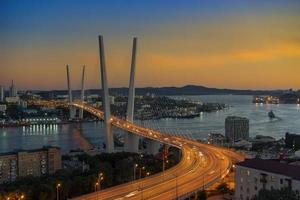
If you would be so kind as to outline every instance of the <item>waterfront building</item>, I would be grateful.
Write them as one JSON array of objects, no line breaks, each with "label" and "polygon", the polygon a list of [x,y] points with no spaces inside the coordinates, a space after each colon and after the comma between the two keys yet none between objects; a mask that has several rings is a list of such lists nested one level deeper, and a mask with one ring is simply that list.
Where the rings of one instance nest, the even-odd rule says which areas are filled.
[{"label": "waterfront building", "polygon": [[209,134],[208,135],[208,143],[211,144],[220,146],[224,146],[224,145],[226,142],[226,137],[224,135],[217,133],[211,133]]},{"label": "waterfront building", "polygon": [[[20,121],[27,122],[29,122],[31,124],[52,124],[59,123],[62,121],[56,117],[44,116],[37,116],[35,117],[30,117],[24,118]],[[37,110],[31,109],[32,110],[28,109],[27,109],[27,114],[35,114],[35,111]]]},{"label": "waterfront building", "polygon": [[5,113],[7,108],[8,107],[4,104],[0,104],[0,112]]},{"label": "waterfront building", "polygon": [[273,160],[251,159],[236,164],[235,183],[235,200],[249,200],[255,197],[261,189],[265,189],[269,190],[274,189],[289,188],[299,193],[300,191],[300,166],[291,165],[286,163],[282,163],[279,161]]},{"label": "waterfront building", "polygon": [[225,135],[227,139],[231,143],[233,143],[238,140],[243,139],[248,140],[249,136],[249,121],[247,118],[234,116],[230,116],[225,119]]},{"label": "waterfront building", "polygon": [[17,90],[15,84],[14,86],[14,82],[12,79],[12,83],[10,87],[9,94],[10,97],[16,97],[17,95]]},{"label": "waterfront building", "polygon": [[26,109],[28,105],[27,101],[21,100],[20,102],[20,106],[22,109]]},{"label": "waterfront building", "polygon": [[10,182],[14,181],[18,177],[22,177],[30,175],[35,176],[41,176],[49,174],[53,174],[57,170],[61,169],[61,156],[60,149],[56,147],[44,147],[40,149],[30,150],[26,151],[22,150],[15,152],[4,153],[0,154],[0,183]]},{"label": "waterfront building", "polygon": [[239,149],[243,149],[250,150],[252,147],[252,143],[246,140],[242,139],[238,140],[236,140],[234,144],[232,144],[233,147]]},{"label": "waterfront building", "polygon": [[275,138],[274,138],[270,136],[256,135],[256,137],[250,140],[252,143],[256,144],[267,143],[271,143],[276,142]]},{"label": "waterfront building", "polygon": [[5,90],[4,92],[4,87],[2,86],[0,86],[0,102],[3,102],[4,101],[5,93],[4,95]]},{"label": "waterfront building", "polygon": [[115,103],[115,97],[113,96],[109,96],[109,101],[111,105],[114,105]]},{"label": "waterfront building", "polygon": [[19,105],[20,104],[20,100],[19,96],[14,96],[16,97],[6,97],[5,100],[8,104],[18,104]]}]

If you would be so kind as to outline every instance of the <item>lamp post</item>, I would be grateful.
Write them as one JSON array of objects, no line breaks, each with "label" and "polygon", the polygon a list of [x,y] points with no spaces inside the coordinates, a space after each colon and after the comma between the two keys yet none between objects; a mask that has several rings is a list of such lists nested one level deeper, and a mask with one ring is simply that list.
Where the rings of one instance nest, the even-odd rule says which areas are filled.
[{"label": "lamp post", "polygon": [[59,200],[59,189],[61,186],[61,184],[59,182],[56,186],[56,196],[57,198],[55,199]]},{"label": "lamp post", "polygon": [[[101,171],[98,175],[98,182],[96,184],[98,185],[96,186],[100,188],[98,189],[100,192],[101,188],[101,183],[104,179],[104,176],[102,172]],[[98,191],[97,194],[97,200],[99,199],[98,196]]]},{"label": "lamp post", "polygon": [[96,182],[95,185],[94,189],[96,193],[99,183],[100,182]]},{"label": "lamp post", "polygon": [[143,190],[142,185],[141,187],[142,181],[139,186],[139,188],[141,192],[141,200],[143,200]]},{"label": "lamp post", "polygon": [[205,174],[204,173],[202,177],[203,181],[203,192],[205,188],[204,177]]},{"label": "lamp post", "polygon": [[222,174],[221,163],[220,166],[220,183],[222,183]]},{"label": "lamp post", "polygon": [[176,195],[176,199],[175,197],[176,200],[178,199],[178,181],[177,176],[178,178],[177,172],[177,170],[174,175],[175,177],[175,185],[176,183],[175,188],[176,192],[175,190],[176,194],[175,192]]},{"label": "lamp post", "polygon": [[[164,146],[163,151],[163,167],[162,165],[163,169],[163,181],[165,178],[165,158],[167,158],[166,151],[166,146]],[[168,163],[168,160],[167,161]]]},{"label": "lamp post", "polygon": [[133,175],[133,180],[137,179],[136,178],[136,169],[138,166],[138,164],[134,164]]},{"label": "lamp post", "polygon": [[141,167],[139,169],[139,179],[143,178],[142,177],[142,170],[145,170],[145,166]]},{"label": "lamp post", "polygon": [[100,190],[101,188],[101,182],[104,178],[104,175],[101,171],[98,175],[98,180],[100,189],[99,187]]}]

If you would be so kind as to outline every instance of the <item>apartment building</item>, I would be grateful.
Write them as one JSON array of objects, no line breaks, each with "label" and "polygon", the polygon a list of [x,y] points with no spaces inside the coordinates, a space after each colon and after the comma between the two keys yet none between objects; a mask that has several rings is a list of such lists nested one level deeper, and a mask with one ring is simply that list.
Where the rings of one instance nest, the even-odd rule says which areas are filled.
[{"label": "apartment building", "polygon": [[235,184],[235,200],[249,200],[253,198],[262,189],[267,189],[267,190],[284,188],[286,187],[291,189],[299,193],[300,191],[300,166],[291,165],[286,163],[282,163],[276,160],[250,159],[239,163],[236,165]]},{"label": "apartment building", "polygon": [[53,174],[57,170],[61,169],[62,164],[61,163],[61,156],[60,149],[56,147],[44,147],[40,149],[30,150],[26,151],[22,150],[14,152],[4,153],[0,154],[0,183],[9,182],[15,181],[17,177],[21,177],[30,175],[35,176],[41,176],[49,174]]}]

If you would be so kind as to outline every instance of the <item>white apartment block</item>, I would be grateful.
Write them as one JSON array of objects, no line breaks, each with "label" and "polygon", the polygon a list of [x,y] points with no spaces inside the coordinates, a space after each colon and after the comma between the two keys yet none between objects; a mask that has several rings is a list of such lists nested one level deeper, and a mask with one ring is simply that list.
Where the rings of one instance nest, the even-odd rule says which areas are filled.
[{"label": "white apartment block", "polygon": [[300,191],[300,166],[291,165],[274,160],[250,159],[239,163],[236,165],[235,184],[235,200],[250,200],[262,189],[267,189],[267,190],[284,188],[287,187],[299,193]]}]

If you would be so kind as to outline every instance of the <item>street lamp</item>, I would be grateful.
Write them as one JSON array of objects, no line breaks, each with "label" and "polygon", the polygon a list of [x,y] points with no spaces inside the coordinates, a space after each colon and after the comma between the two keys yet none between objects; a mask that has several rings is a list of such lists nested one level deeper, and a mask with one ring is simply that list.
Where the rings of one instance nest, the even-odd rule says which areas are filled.
[{"label": "street lamp", "polygon": [[98,196],[99,192],[98,193],[97,191],[97,187],[100,192],[101,188],[101,181],[104,180],[104,176],[102,172],[101,171],[98,175],[98,180],[95,185],[95,192],[97,192],[96,194],[97,198],[97,200],[100,198]]},{"label": "street lamp", "polygon": [[96,182],[95,185],[95,191],[96,193],[99,183],[100,182]]},{"label": "street lamp", "polygon": [[99,186],[99,190],[101,190],[101,183],[104,179],[104,176],[102,172],[100,172],[98,176],[98,182],[97,182]]},{"label": "street lamp", "polygon": [[139,186],[139,190],[141,191],[141,199],[143,200],[143,192],[142,181]]},{"label": "street lamp", "polygon": [[133,180],[137,179],[136,178],[136,169],[138,166],[138,164],[134,164],[133,175]]},{"label": "street lamp", "polygon": [[59,200],[59,189],[61,186],[61,184],[59,182],[56,186],[56,192],[57,200]]},{"label": "street lamp", "polygon": [[139,169],[139,179],[143,178],[142,177],[142,170],[145,170],[145,166],[141,167]]},{"label": "street lamp", "polygon": [[175,177],[175,182],[176,186],[175,184],[176,194],[176,198],[175,199],[177,200],[178,198],[178,178],[177,180],[178,176],[176,171],[174,175]]}]

